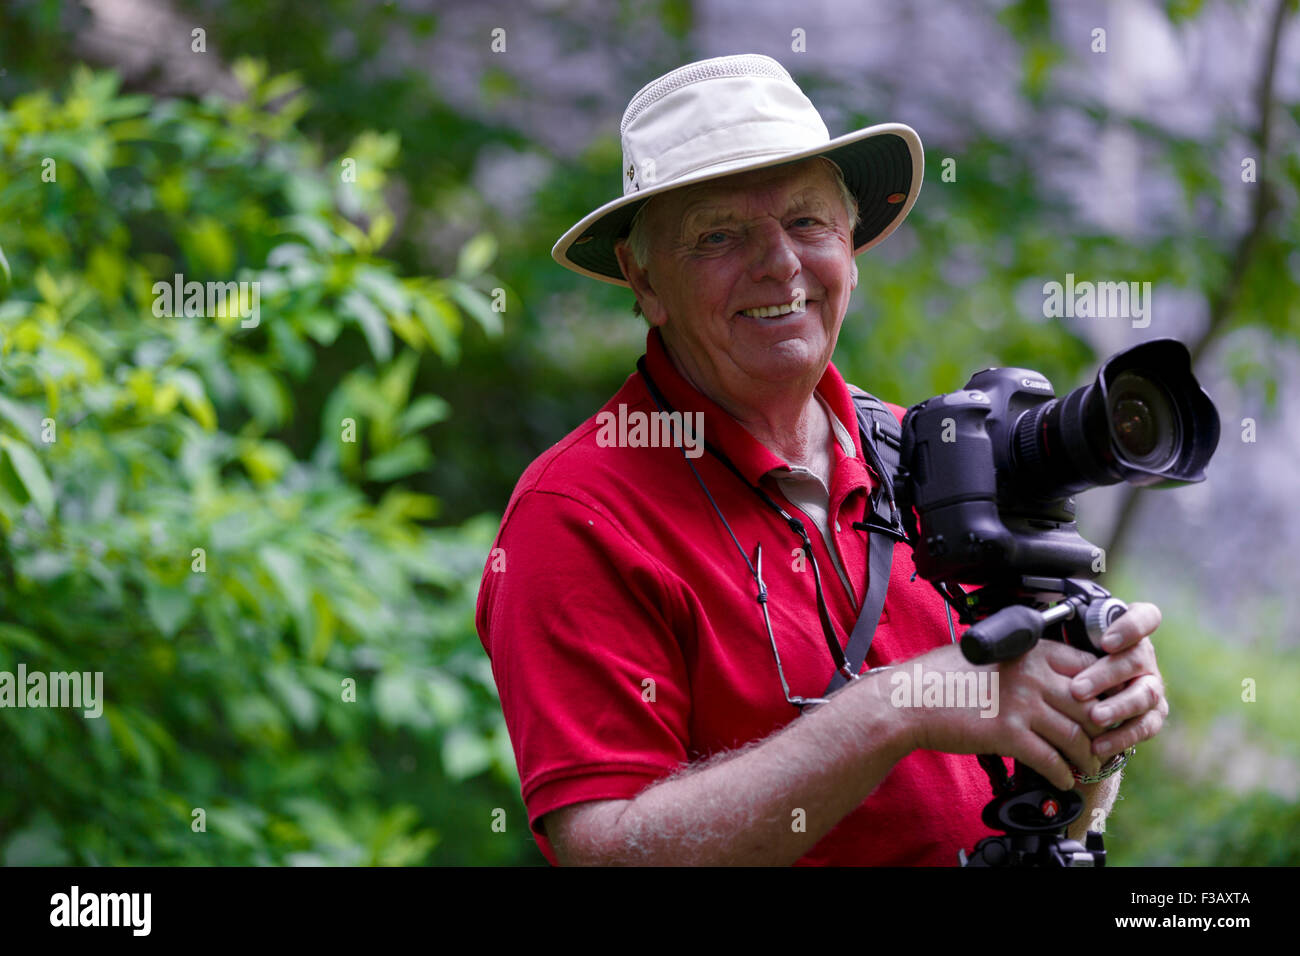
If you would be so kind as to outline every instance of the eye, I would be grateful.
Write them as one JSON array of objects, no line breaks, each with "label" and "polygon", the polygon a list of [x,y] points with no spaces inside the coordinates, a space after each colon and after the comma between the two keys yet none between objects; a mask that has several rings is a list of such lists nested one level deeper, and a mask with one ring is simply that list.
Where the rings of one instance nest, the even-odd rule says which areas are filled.
[{"label": "eye", "polygon": [[820,224],[821,221],[812,216],[803,216],[796,219],[793,224],[796,226],[804,222],[815,225]]},{"label": "eye", "polygon": [[[704,244],[712,244],[716,245],[727,239],[727,233],[720,231],[715,231],[705,234],[703,234],[700,241]],[[711,241],[718,237],[721,241]]]}]

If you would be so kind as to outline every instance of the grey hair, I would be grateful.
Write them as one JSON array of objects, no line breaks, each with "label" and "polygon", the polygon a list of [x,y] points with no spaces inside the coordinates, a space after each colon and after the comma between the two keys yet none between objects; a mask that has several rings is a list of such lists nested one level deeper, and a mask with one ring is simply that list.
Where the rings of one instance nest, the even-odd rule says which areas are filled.
[{"label": "grey hair", "polygon": [[[653,200],[642,203],[633,217],[625,242],[638,268],[644,268],[649,259],[650,233],[644,227],[643,214]],[[849,219],[849,228],[850,236],[854,232],[860,220],[859,208],[857,198],[847,185],[840,166],[824,156],[815,157],[828,165],[833,172],[842,202]],[[634,315],[643,315],[639,302],[635,302],[633,308]]]}]

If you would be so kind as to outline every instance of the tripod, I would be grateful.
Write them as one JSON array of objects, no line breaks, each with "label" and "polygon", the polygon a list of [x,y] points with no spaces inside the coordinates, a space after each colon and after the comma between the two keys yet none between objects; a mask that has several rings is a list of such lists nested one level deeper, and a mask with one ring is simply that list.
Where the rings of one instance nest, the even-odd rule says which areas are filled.
[{"label": "tripod", "polygon": [[[949,601],[957,605],[962,617],[979,621],[962,636],[961,650],[970,663],[982,664],[1015,658],[1031,649],[1041,637],[1059,640],[1094,654],[1107,627],[1128,607],[1094,582],[1082,579],[1022,576],[1007,584],[988,585],[967,595],[942,585],[939,589]],[[1084,812],[1084,799],[1077,790],[1062,791],[1018,760],[1010,777],[1000,756],[981,754],[978,758],[993,786],[994,796],[981,813],[985,824],[1003,834],[980,840],[969,857],[964,849],[957,854],[961,866],[1105,866],[1105,852],[1102,833],[1089,830],[1083,844],[1066,836],[1066,828]]]}]

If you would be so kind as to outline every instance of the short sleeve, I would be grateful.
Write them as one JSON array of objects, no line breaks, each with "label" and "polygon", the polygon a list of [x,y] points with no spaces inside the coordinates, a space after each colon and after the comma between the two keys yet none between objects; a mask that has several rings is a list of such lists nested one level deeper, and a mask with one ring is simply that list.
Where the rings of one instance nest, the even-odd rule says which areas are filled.
[{"label": "short sleeve", "polygon": [[547,813],[573,803],[605,799],[629,799],[686,761],[690,713],[689,679],[675,621],[683,620],[681,586],[600,506],[564,493],[530,490],[513,503],[485,572],[479,610],[479,632],[491,661],[521,779],[522,794],[532,828]]}]

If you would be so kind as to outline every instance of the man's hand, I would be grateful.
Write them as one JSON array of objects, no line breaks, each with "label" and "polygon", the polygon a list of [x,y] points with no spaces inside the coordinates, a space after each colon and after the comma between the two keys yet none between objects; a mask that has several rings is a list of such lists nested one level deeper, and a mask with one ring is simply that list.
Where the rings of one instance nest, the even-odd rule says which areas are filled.
[{"label": "man's hand", "polygon": [[[915,747],[951,753],[998,754],[1015,757],[1064,790],[1074,786],[1071,763],[1083,773],[1095,773],[1101,764],[1092,752],[1092,740],[1105,730],[1089,718],[1088,705],[1071,696],[1072,679],[1096,664],[1094,655],[1056,641],[1042,641],[1026,653],[1012,660],[979,666],[967,662],[956,645],[944,646],[902,666],[906,668],[919,663],[923,669],[942,672],[997,671],[999,676],[997,715],[982,715],[977,707],[918,708],[908,712]],[[879,677],[890,678],[888,670]]]},{"label": "man's hand", "polygon": [[[1133,603],[1125,614],[1111,625],[1103,642],[1104,655],[1074,676],[1070,689],[1075,700],[1086,705],[1090,722],[1108,729],[1092,740],[1092,752],[1103,761],[1128,747],[1153,737],[1161,730],[1169,709],[1162,677],[1157,666],[1155,649],[1149,637],[1162,622],[1159,607],[1149,603]],[[1099,699],[1102,694],[1110,694],[1103,700]]]}]

